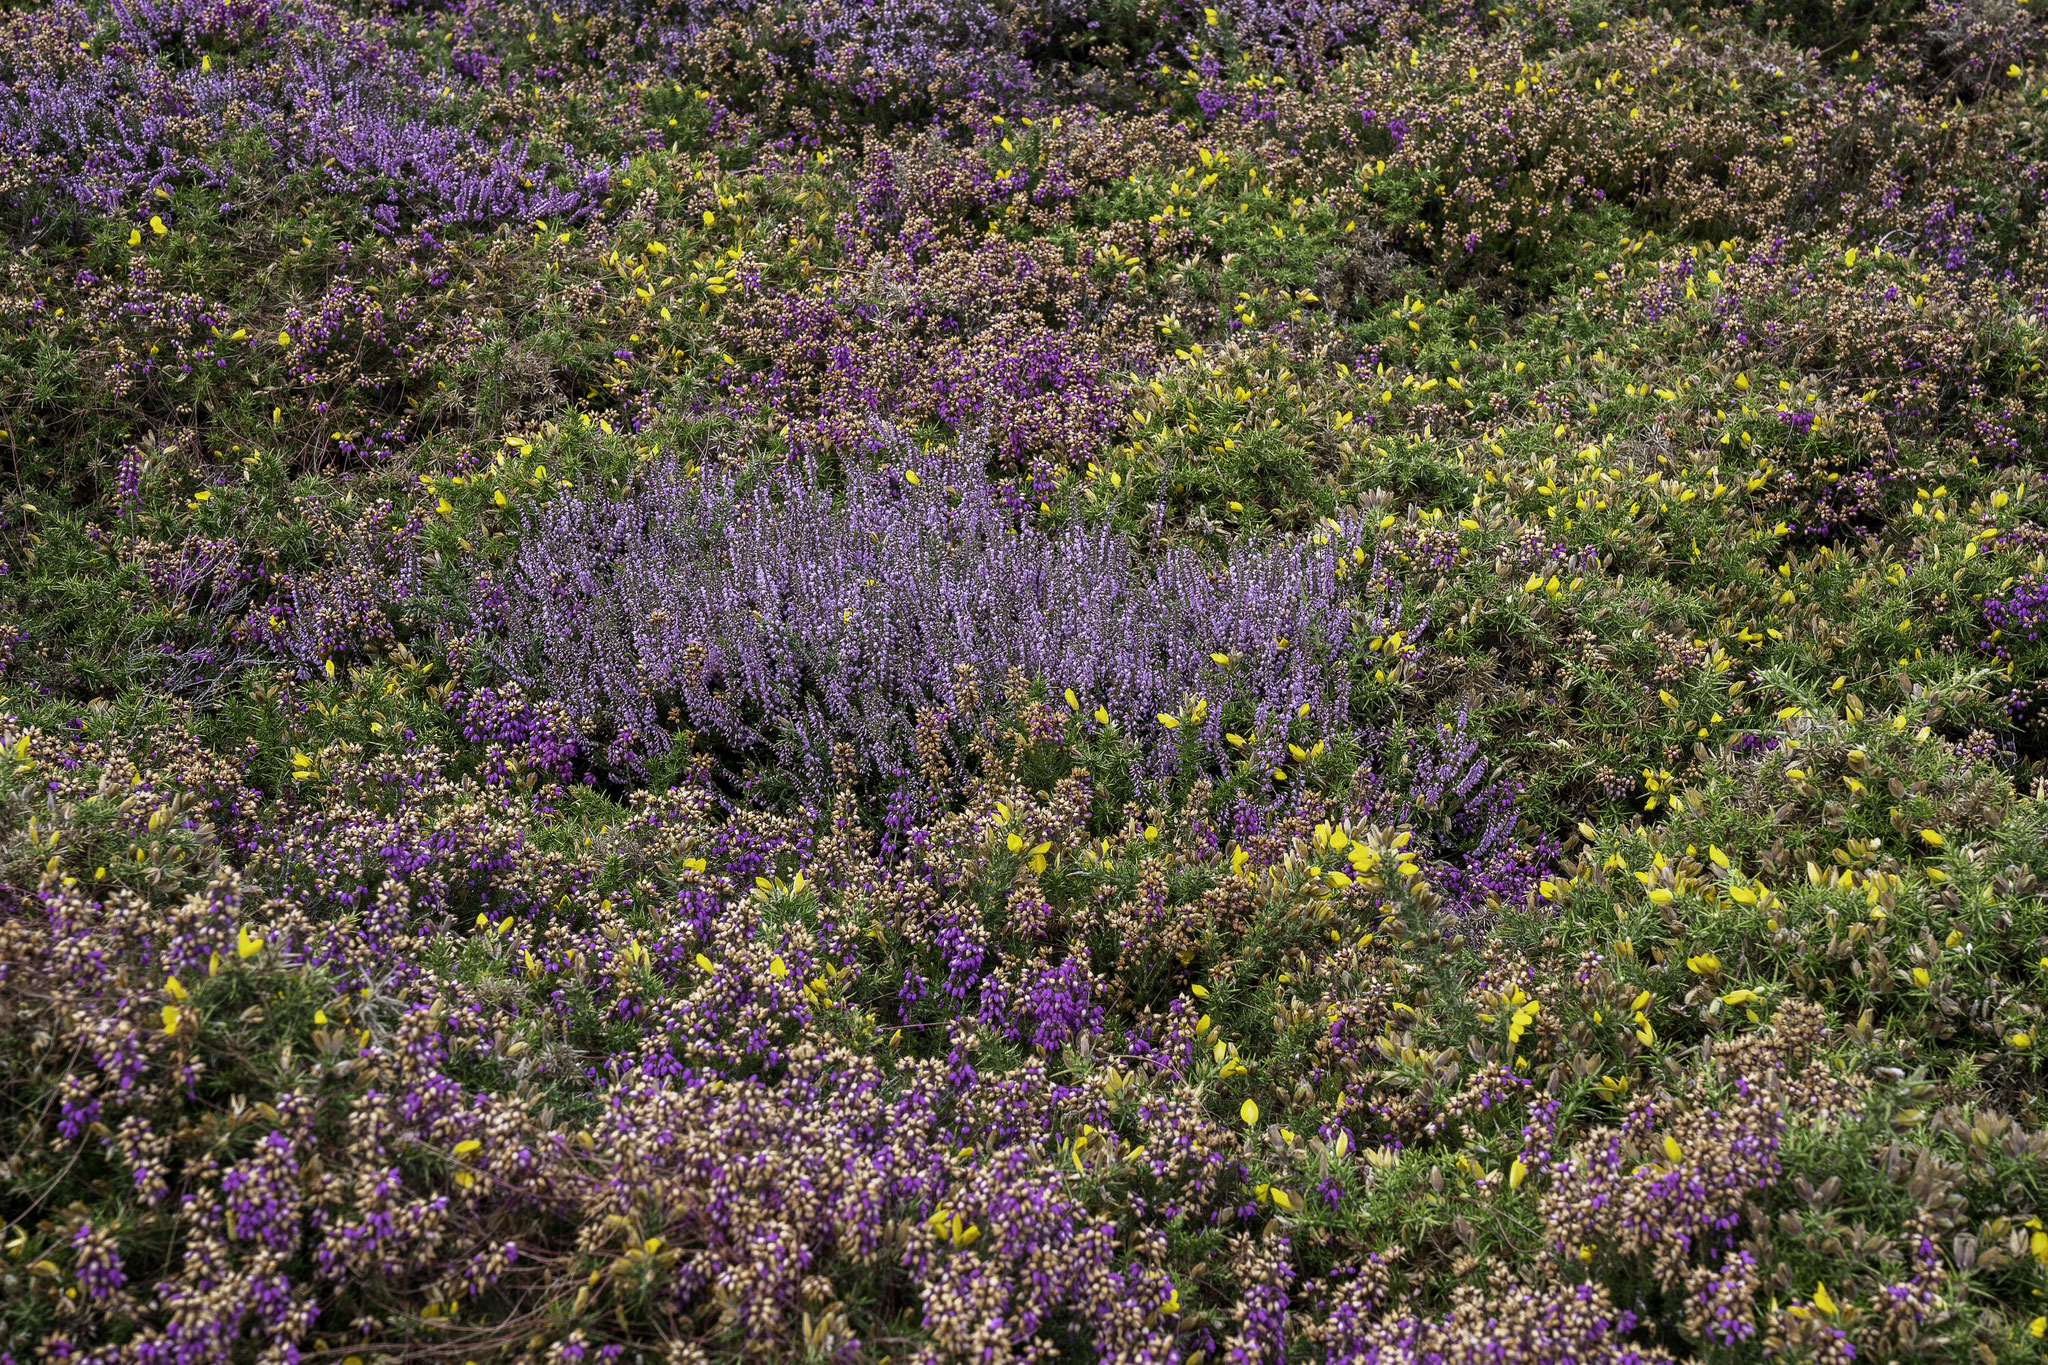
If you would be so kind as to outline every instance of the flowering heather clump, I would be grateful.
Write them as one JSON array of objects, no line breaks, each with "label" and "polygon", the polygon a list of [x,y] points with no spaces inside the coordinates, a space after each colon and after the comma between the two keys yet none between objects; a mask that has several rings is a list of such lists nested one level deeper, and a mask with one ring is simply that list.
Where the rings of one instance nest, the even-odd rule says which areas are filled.
[{"label": "flowering heather clump", "polygon": [[[1111,523],[1035,528],[1012,490],[988,480],[974,454],[916,456],[898,446],[903,465],[855,466],[837,495],[797,466],[752,484],[735,477],[683,478],[672,465],[654,469],[628,499],[556,503],[526,533],[508,573],[480,587],[479,617],[496,626],[508,664],[527,684],[565,697],[585,731],[611,731],[619,757],[668,748],[678,727],[743,753],[767,751],[820,809],[845,766],[835,746],[851,745],[862,771],[943,778],[1009,678],[1029,678],[1056,701],[1054,731],[1128,744],[1137,775],[1166,775],[1182,763],[1227,764],[1240,752],[1284,789],[1290,754],[1354,738],[1350,679],[1371,638],[1409,628],[1399,595],[1374,588],[1360,526],[1334,523],[1302,543],[1247,544],[1222,561],[1181,546],[1141,557]],[[1465,775],[1420,775],[1468,797],[1484,765]]]},{"label": "flowering heather clump", "polygon": [[[852,251],[839,278],[807,293],[768,290],[728,310],[721,322],[719,344],[763,356],[763,371],[735,385],[734,407],[761,405],[790,428],[785,435],[799,451],[881,453],[888,444],[873,428],[877,415],[904,426],[928,420],[986,431],[997,453],[1026,468],[1083,461],[1122,422],[1122,400],[1107,381],[1112,363],[1145,363],[1150,353],[1130,347],[1130,335],[1144,326],[1131,309],[1113,307],[1100,317],[1084,269],[1066,265],[1048,244],[929,245],[930,221],[921,215],[881,252]],[[865,188],[863,209],[906,211],[918,202],[885,182]],[[1009,194],[1001,180],[986,187],[997,202]]]},{"label": "flowering heather clump", "polygon": [[[202,2],[119,5],[101,14],[72,3],[12,16],[6,43],[10,98],[0,104],[0,140],[9,148],[13,189],[53,192],[110,215],[134,215],[151,206],[149,192],[187,177],[222,195],[260,194],[263,179],[299,173],[314,175],[332,192],[362,199],[372,220],[391,230],[402,208],[462,223],[584,214],[607,190],[607,166],[583,164],[571,150],[558,167],[532,166],[518,137],[489,142],[454,117],[477,93],[475,80],[463,81],[463,96],[399,52],[369,25],[343,11],[315,4],[237,8]],[[217,69],[210,50],[193,66],[183,60],[186,45],[227,49]],[[95,61],[89,35],[106,47]],[[260,177],[245,189],[242,175]]]},{"label": "flowering heather clump", "polygon": [[1704,9],[1425,6],[1402,0],[533,4],[525,0],[24,0],[0,18],[0,458],[0,1365],[1142,1362],[1146,1365],[2030,1362],[2048,1352],[2048,648],[2042,24],[2008,0]]}]

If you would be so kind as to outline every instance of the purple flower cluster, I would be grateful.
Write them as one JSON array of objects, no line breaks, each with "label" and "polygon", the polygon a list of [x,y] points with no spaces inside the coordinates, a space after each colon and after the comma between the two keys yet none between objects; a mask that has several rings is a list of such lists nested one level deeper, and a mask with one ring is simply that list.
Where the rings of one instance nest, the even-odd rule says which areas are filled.
[{"label": "purple flower cluster", "polygon": [[407,601],[419,593],[422,580],[421,541],[428,515],[422,508],[403,516],[389,503],[383,501],[363,511],[351,524],[320,521],[332,544],[332,562],[323,567],[276,574],[269,599],[250,612],[243,629],[250,641],[289,659],[308,673],[394,646]]},{"label": "purple flower cluster", "polygon": [[1012,989],[994,977],[982,983],[980,1016],[983,1025],[1010,1041],[1024,1043],[1036,1049],[1055,1050],[1068,1042],[1094,1033],[1101,1025],[1105,1014],[1085,955],[1076,954],[1057,964],[1025,972],[1025,979]]},{"label": "purple flower cluster", "polygon": [[2039,640],[2043,625],[2048,623],[2048,579],[2014,585],[2004,597],[1988,597],[1983,604],[1983,614],[1988,624],[1995,629],[2034,642]]},{"label": "purple flower cluster", "polygon": [[[581,217],[608,194],[612,168],[561,146],[556,164],[533,161],[522,138],[480,133],[467,112],[484,87],[457,71],[434,68],[392,49],[360,21],[312,0],[247,5],[225,0],[131,0],[108,10],[109,30],[84,6],[67,0],[47,9],[10,16],[1,67],[0,146],[14,166],[11,190],[36,186],[107,214],[143,220],[164,208],[159,193],[189,185],[220,196],[222,210],[279,174],[301,173],[361,202],[380,231],[397,232],[402,215],[471,224]],[[235,50],[218,58],[192,51],[193,39],[204,37]]]},{"label": "purple flower cluster", "polygon": [[532,702],[516,682],[496,688],[482,688],[471,694],[450,695],[449,709],[463,713],[461,733],[466,742],[487,746],[485,764],[511,771],[510,764],[528,768],[558,782],[570,782],[579,751],[576,730],[557,704]]},{"label": "purple flower cluster", "polygon": [[[884,422],[907,430],[929,421],[984,434],[996,457],[1017,464],[1061,468],[1082,462],[1112,436],[1126,416],[1112,374],[1150,366],[1150,351],[1133,344],[1120,309],[1106,311],[1084,265],[1069,265],[1050,243],[956,242],[938,237],[922,195],[959,200],[961,211],[994,214],[1025,186],[970,154],[914,167],[878,150],[863,184],[861,219],[839,226],[847,257],[841,273],[802,292],[767,289],[720,316],[721,345],[762,357],[758,371],[735,381],[726,403],[736,413],[762,409],[787,428],[786,438],[797,452],[829,457],[855,450],[878,455],[890,444]],[[1056,164],[1029,191],[1033,203],[1056,203],[1061,197]]]},{"label": "purple flower cluster", "polygon": [[1041,6],[992,4],[985,0],[827,0],[802,10],[801,32],[816,54],[812,73],[820,82],[842,89],[862,106],[889,102],[915,92],[942,90],[954,97],[1012,99],[1031,88],[1034,73],[1022,57],[1031,19],[1043,24],[1066,6],[1059,0]]},{"label": "purple flower cluster", "polygon": [[1328,1365],[1546,1365],[1567,1360],[1584,1365],[1669,1365],[1670,1355],[1630,1340],[1639,1323],[1634,1312],[1616,1308],[1603,1286],[1583,1283],[1563,1290],[1509,1282],[1492,1284],[1487,1290],[1468,1285],[1455,1292],[1452,1311],[1440,1317],[1393,1315],[1371,1321],[1369,1327],[1336,1335],[1329,1349]]},{"label": "purple flower cluster", "polygon": [[[681,730],[745,756],[770,756],[820,809],[829,803],[837,745],[848,744],[871,775],[931,771],[1019,677],[1062,699],[1084,734],[1131,743],[1141,777],[1249,758],[1260,772],[1289,763],[1289,749],[1357,738],[1362,721],[1349,712],[1351,677],[1371,638],[1403,627],[1400,593],[1371,591],[1364,530],[1346,522],[1300,540],[1244,544],[1225,561],[1179,546],[1145,558],[1106,525],[1039,529],[972,451],[917,453],[897,442],[897,463],[851,469],[837,494],[795,468],[754,480],[656,469],[636,494],[556,503],[535,516],[506,575],[487,584],[479,605],[505,666],[532,694],[559,696],[586,731],[609,734],[608,760],[628,765],[665,751]],[[1475,750],[1459,749],[1428,770],[1429,799],[1468,797],[1483,769]]]}]

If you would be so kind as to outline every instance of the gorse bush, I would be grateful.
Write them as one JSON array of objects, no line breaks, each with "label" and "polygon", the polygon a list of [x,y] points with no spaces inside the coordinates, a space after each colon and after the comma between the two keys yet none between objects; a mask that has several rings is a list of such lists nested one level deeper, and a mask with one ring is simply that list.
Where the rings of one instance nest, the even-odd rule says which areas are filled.
[{"label": "gorse bush", "polygon": [[0,15],[0,441],[11,477],[0,497],[0,1364],[1116,1361],[1246,1365],[2037,1361],[2048,1348],[2048,1115],[2039,1096],[2048,982],[2048,531],[2043,530],[2042,26],[2026,4],[1754,5],[1740,11],[1361,3],[413,4],[62,2]]}]

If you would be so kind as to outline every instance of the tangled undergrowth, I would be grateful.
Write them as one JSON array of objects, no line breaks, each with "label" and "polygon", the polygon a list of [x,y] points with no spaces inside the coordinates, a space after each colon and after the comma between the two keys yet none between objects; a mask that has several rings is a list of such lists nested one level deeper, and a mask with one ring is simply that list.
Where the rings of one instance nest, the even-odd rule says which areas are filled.
[{"label": "tangled undergrowth", "polygon": [[1153,1364],[2032,1361],[2047,1353],[2048,529],[2044,529],[2048,28],[2022,0],[1726,8],[1057,0],[528,5],[519,0],[41,0],[0,13],[0,435],[13,478],[0,500],[0,1362],[1132,1361]]}]

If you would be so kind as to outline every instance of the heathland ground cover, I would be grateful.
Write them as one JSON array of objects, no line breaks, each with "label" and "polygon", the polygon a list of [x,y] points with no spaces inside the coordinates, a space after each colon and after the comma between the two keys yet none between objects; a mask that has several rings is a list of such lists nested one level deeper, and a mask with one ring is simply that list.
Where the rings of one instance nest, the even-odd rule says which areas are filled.
[{"label": "heathland ground cover", "polygon": [[2048,384],[2048,25],[2025,0],[1759,0],[1745,7],[1342,0],[344,0],[34,0],[0,14],[0,1198],[0,1362],[1131,1361],[1159,1365],[2038,1360],[2048,1346],[2048,1019]]}]

